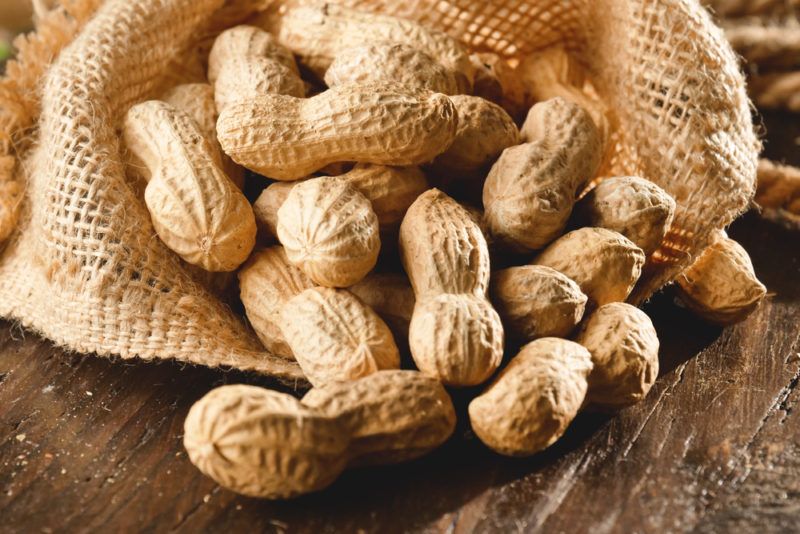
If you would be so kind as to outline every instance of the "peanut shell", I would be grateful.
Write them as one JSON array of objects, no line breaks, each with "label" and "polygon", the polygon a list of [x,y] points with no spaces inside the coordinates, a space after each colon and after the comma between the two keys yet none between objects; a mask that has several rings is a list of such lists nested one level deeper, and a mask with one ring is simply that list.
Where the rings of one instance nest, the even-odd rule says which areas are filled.
[{"label": "peanut shell", "polygon": [[459,177],[483,177],[486,169],[500,156],[504,149],[519,143],[519,132],[513,120],[503,108],[479,97],[463,95],[451,96],[458,115],[458,126],[454,140],[448,149],[434,160],[434,168],[441,173],[451,173]]},{"label": "peanut shell", "polygon": [[380,43],[360,46],[345,50],[336,57],[327,70],[324,77],[325,83],[330,87],[350,83],[396,82],[412,91],[428,91],[450,95],[454,95],[460,92],[458,81],[452,71],[448,70],[429,55],[420,49],[399,43]]},{"label": "peanut shell", "polygon": [[591,354],[594,367],[589,377],[589,389],[587,400],[594,405],[605,408],[616,409],[638,402],[644,398],[657,378],[659,367],[658,353],[659,343],[655,329],[649,317],[643,311],[626,303],[616,302],[602,306],[591,314],[576,337],[576,341],[588,349]]},{"label": "peanut shell", "polygon": [[449,396],[439,381],[414,371],[388,370],[378,372],[352,382],[331,384],[310,390],[302,399],[303,404],[343,423],[350,429],[352,442],[348,452],[353,458],[349,465],[384,464],[405,461],[424,455],[444,442],[454,431],[456,420],[455,411]]},{"label": "peanut shell", "polygon": [[283,247],[274,246],[253,254],[238,273],[240,296],[248,319],[259,338],[267,349],[274,354],[288,358],[295,358],[280,329],[281,309],[290,299],[307,289],[314,287],[313,282],[299,269],[289,262]]},{"label": "peanut shell", "polygon": [[324,488],[334,481],[345,468],[347,460],[346,452],[350,439],[346,426],[341,421],[326,416],[304,406],[290,395],[252,386],[234,385],[220,387],[212,391],[192,406],[184,424],[184,445],[192,463],[205,474],[226,488],[248,496],[268,498],[287,498]]},{"label": "peanut shell", "polygon": [[687,307],[699,316],[711,322],[724,325],[734,323],[742,320],[754,311],[766,294],[766,288],[756,277],[752,263],[747,251],[736,242],[720,232],[710,246],[703,251],[694,263],[678,276],[677,281],[680,297]]},{"label": "peanut shell", "polygon": [[293,187],[287,198],[278,211],[278,224],[277,233],[289,259],[318,284],[329,287],[347,287],[359,281],[375,266],[380,248],[379,227],[377,218],[368,200],[353,187],[333,177],[324,177],[305,181]]},{"label": "peanut shell", "polygon": [[592,368],[591,356],[585,348],[573,342],[556,338],[541,338],[524,346],[508,365],[493,381],[484,392],[470,403],[468,409],[472,428],[483,443],[500,454],[511,456],[528,456],[545,449],[559,439],[577,414],[584,400],[587,389],[587,378]]},{"label": "peanut shell", "polygon": [[515,119],[522,116],[527,111],[525,86],[515,69],[511,67],[505,59],[496,54],[489,52],[471,53],[470,59],[475,69],[475,75],[473,95],[486,99],[502,107]]},{"label": "peanut shell", "polygon": [[416,165],[430,161],[449,147],[454,138],[458,119],[454,105],[446,96],[436,93],[412,94],[398,84],[380,85],[347,84],[332,88],[316,96],[306,99],[283,95],[267,95],[229,105],[221,112],[217,125],[218,138],[224,151],[236,162],[253,171],[273,179],[288,181],[300,179],[332,163],[347,161],[400,166]]},{"label": "peanut shell", "polygon": [[306,290],[289,300],[282,308],[280,324],[282,333],[306,376],[314,387],[337,381],[347,381],[363,377],[382,369],[399,369],[399,353],[390,330],[377,314],[348,291],[319,287]]},{"label": "peanut shell", "polygon": [[531,264],[550,267],[564,274],[578,284],[583,292],[587,295],[592,306],[601,306],[607,303],[626,300],[640,276],[646,258],[641,249],[619,233],[601,228],[582,228],[566,234],[555,241],[534,258]]},{"label": "peanut shell", "polygon": [[628,238],[648,256],[658,249],[674,217],[676,206],[675,200],[661,188],[645,179],[631,176],[604,179],[577,204],[578,217],[589,226],[601,227],[618,232]]},{"label": "peanut shell", "polygon": [[582,108],[559,98],[535,105],[530,111],[521,131],[522,138],[526,143],[506,149],[491,169],[484,185],[483,198],[486,219],[493,236],[508,247],[522,251],[542,248],[562,233],[572,211],[577,190],[595,174],[601,155],[598,135],[590,117]]},{"label": "peanut shell", "polygon": [[519,340],[528,341],[542,337],[567,337],[581,320],[588,299],[576,283],[561,273],[549,267],[528,265],[500,270],[493,273],[491,287],[492,300],[503,322],[506,332]]}]

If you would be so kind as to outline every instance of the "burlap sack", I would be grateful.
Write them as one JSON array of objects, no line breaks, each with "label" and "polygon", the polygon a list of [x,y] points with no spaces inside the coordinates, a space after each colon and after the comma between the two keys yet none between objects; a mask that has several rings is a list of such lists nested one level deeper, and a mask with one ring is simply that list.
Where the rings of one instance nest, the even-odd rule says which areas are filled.
[{"label": "burlap sack", "polygon": [[[290,379],[302,377],[296,364],[266,354],[243,322],[192,279],[175,256],[156,237],[147,212],[125,179],[116,124],[130,105],[149,96],[167,66],[219,9],[224,0],[107,0],[48,71],[41,92],[41,110],[36,148],[18,152],[17,178],[27,191],[20,226],[0,258],[0,315],[17,320],[63,346],[80,352],[145,358],[169,358],[212,366],[232,366]],[[671,280],[706,243],[710,230],[726,226],[747,206],[754,189],[758,143],[752,127],[748,102],[733,53],[696,0],[404,0],[349,0],[351,6],[404,16],[450,32],[475,49],[489,49],[512,58],[563,41],[589,69],[598,92],[616,111],[621,129],[615,172],[644,175],[670,192],[679,203],[674,228],[638,287],[635,299],[640,301]],[[253,0],[235,5],[244,15]],[[13,140],[22,138],[20,130],[7,132]]]}]

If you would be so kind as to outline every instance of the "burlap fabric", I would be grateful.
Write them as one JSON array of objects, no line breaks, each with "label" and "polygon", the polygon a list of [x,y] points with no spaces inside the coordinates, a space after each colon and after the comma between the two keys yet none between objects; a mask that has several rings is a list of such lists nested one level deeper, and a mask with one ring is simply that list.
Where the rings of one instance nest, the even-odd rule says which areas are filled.
[{"label": "burlap fabric", "polygon": [[[41,110],[36,147],[18,153],[17,178],[26,191],[22,222],[0,257],[0,316],[14,319],[72,350],[125,357],[167,358],[213,366],[232,366],[290,379],[302,377],[296,364],[266,354],[244,323],[190,277],[178,259],[156,237],[147,212],[124,175],[116,124],[130,105],[149,96],[170,62],[211,19],[224,0],[107,0],[48,71],[41,89]],[[351,6],[409,17],[449,32],[474,49],[491,50],[512,58],[555,43],[565,43],[590,71],[595,88],[617,113],[620,132],[614,172],[646,176],[670,192],[678,202],[678,212],[667,242],[651,263],[633,298],[639,301],[671,280],[706,244],[710,231],[725,226],[747,207],[754,191],[758,145],[743,84],[732,50],[696,0],[404,0],[349,0]],[[237,17],[252,8],[253,1],[239,2]]]}]

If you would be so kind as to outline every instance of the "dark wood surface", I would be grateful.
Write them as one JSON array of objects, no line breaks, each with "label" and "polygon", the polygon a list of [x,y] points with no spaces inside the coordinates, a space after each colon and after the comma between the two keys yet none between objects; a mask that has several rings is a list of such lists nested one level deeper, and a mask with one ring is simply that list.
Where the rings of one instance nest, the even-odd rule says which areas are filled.
[{"label": "dark wood surface", "polygon": [[[800,236],[750,214],[733,225],[730,232],[752,255],[757,273],[771,291],[768,299],[746,322],[723,329],[703,324],[676,305],[669,290],[647,304],[661,338],[662,375],[645,401],[614,416],[582,414],[558,444],[534,458],[514,460],[491,455],[470,433],[462,412],[468,393],[455,395],[463,415],[455,436],[440,451],[410,464],[349,472],[326,491],[289,502],[263,502],[233,495],[193,469],[181,445],[183,419],[190,405],[215,385],[240,382],[269,385],[268,381],[254,376],[162,363],[126,362],[69,354],[7,322],[0,322],[0,532],[147,531],[387,532],[414,531],[451,533],[536,531],[547,532],[790,532],[799,530],[800,481],[800,367]],[[766,121],[774,133],[766,153],[797,163],[800,129],[792,117],[776,115]]]}]

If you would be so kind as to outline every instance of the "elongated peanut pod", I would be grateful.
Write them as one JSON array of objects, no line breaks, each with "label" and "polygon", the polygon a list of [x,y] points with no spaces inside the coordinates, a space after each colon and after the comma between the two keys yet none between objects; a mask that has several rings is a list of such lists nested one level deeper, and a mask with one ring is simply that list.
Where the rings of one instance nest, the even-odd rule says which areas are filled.
[{"label": "elongated peanut pod", "polygon": [[22,201],[22,194],[23,190],[18,181],[15,179],[14,174],[16,160],[13,156],[7,155],[5,156],[0,156],[0,243],[6,240],[16,229],[19,217],[19,212]]},{"label": "elongated peanut pod", "polygon": [[288,6],[265,21],[266,27],[277,36],[279,41],[299,56],[300,60],[322,79],[334,59],[346,50],[359,46],[381,43],[403,44],[419,49],[434,58],[457,77],[460,91],[465,93],[471,90],[474,74],[474,68],[465,49],[457,40],[442,32],[426,28],[412,21],[360,11],[332,3],[319,2],[314,5],[300,5]]},{"label": "elongated peanut pod", "polygon": [[454,386],[476,385],[487,379],[499,366],[503,351],[503,328],[498,315],[487,299],[490,267],[488,249],[481,231],[468,212],[452,199],[437,189],[432,189],[420,196],[409,209],[400,228],[400,251],[402,261],[414,289],[417,300],[411,322],[409,336],[410,349],[415,362],[421,371]]},{"label": "elongated peanut pod", "polygon": [[719,324],[731,324],[742,320],[754,311],[766,294],[766,288],[756,277],[751,259],[743,247],[720,231],[710,246],[676,279],[681,299],[694,313],[707,320]]},{"label": "elongated peanut pod", "polygon": [[589,351],[577,343],[557,338],[543,338],[525,345],[480,396],[476,397],[470,404],[468,409],[472,428],[483,443],[500,454],[512,456],[527,456],[547,448],[560,438],[579,411],[587,392],[587,378],[593,366]]},{"label": "elongated peanut pod", "polygon": [[184,424],[184,445],[193,464],[205,474],[226,488],[250,496],[274,499],[284,499],[319,490],[331,484],[347,466],[393,463],[421,456],[446,441],[455,429],[455,410],[447,393],[439,382],[414,371],[382,371],[356,381],[314,388],[300,401],[290,395],[252,386],[228,385],[211,391],[192,406]]},{"label": "elongated peanut pod", "polygon": [[133,106],[125,117],[124,136],[127,147],[146,165],[148,182],[145,192],[145,201],[157,233],[164,243],[188,262],[210,271],[231,271],[247,259],[255,243],[256,224],[251,206],[236,186],[223,172],[213,154],[213,150],[193,120],[186,114],[163,102],[149,101]]},{"label": "elongated peanut pod", "polygon": [[307,100],[283,95],[267,95],[248,101],[232,104],[221,112],[217,125],[218,138],[224,150],[236,162],[256,172],[278,180],[297,180],[331,163],[347,161],[404,166],[426,163],[448,148],[454,138],[458,120],[454,105],[445,95],[433,93],[410,94],[398,85],[347,85],[335,87]]},{"label": "elongated peanut pod", "polygon": [[216,123],[218,115],[214,99],[214,90],[211,85],[204,83],[189,83],[175,86],[162,95],[160,99],[189,115],[194,120],[214,151],[214,155],[220,163],[227,176],[242,190],[244,184],[244,169],[233,162],[222,150],[216,136]]}]

